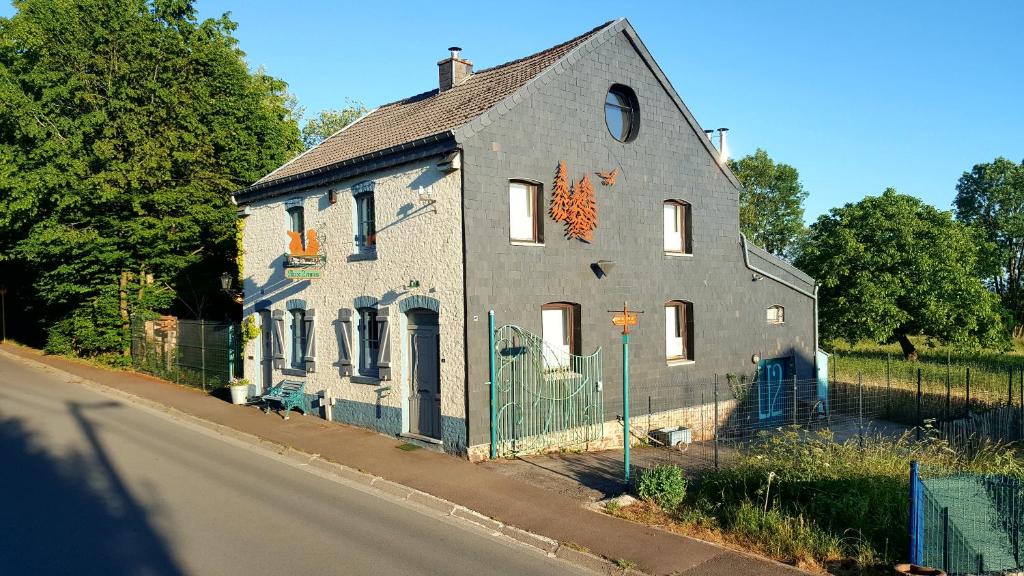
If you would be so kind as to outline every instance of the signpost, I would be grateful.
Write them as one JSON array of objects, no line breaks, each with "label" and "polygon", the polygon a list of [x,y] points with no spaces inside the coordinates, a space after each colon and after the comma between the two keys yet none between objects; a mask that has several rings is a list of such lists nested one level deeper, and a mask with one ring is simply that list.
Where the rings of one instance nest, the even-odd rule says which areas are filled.
[{"label": "signpost", "polygon": [[624,303],[623,310],[608,310],[616,315],[611,319],[613,325],[622,327],[623,378],[623,418],[624,440],[624,481],[628,485],[630,481],[630,445],[631,435],[629,397],[629,342],[630,326],[636,326],[638,322],[637,314],[643,313],[643,311],[629,311],[628,303]]},{"label": "signpost", "polygon": [[7,291],[6,286],[0,286],[0,317],[2,317],[2,321],[0,321],[2,324],[2,342],[6,344],[6,321],[5,298]]}]

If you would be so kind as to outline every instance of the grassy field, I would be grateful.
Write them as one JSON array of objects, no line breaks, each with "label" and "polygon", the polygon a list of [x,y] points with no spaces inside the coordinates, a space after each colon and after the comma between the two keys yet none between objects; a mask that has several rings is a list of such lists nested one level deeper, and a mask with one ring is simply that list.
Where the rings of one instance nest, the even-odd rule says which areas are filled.
[{"label": "grassy field", "polygon": [[866,439],[863,445],[857,441],[836,442],[829,432],[809,436],[786,430],[724,470],[703,472],[680,506],[666,511],[650,502],[608,511],[615,515],[667,527],[674,531],[747,549],[808,569],[836,574],[892,574],[892,565],[906,555],[908,515],[909,461],[915,459],[932,474],[951,472],[979,472],[1024,477],[1024,463],[1013,449],[991,443],[969,456],[956,453],[941,441],[914,442],[908,437],[893,439],[880,436]]},{"label": "grassy field", "polygon": [[980,406],[1005,404],[1012,398],[1013,404],[1020,404],[1023,397],[1021,393],[1024,382],[1024,344],[1016,341],[1014,349],[1006,352],[985,350],[973,351],[960,351],[945,347],[930,347],[924,337],[913,339],[918,349],[919,359],[916,363],[904,361],[898,344],[889,345],[836,343],[833,348],[829,369],[830,380],[854,384],[862,380],[865,386],[888,387],[905,390],[916,390],[918,369],[921,371],[922,388],[925,393],[945,395],[947,378],[951,397],[966,398],[969,376],[972,407],[976,401]]}]

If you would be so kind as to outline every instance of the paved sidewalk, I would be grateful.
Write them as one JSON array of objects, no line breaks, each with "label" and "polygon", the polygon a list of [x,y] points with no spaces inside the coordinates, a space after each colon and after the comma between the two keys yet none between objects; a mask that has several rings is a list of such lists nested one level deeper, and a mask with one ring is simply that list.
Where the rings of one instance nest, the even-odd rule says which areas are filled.
[{"label": "paved sidewalk", "polygon": [[791,575],[804,573],[788,566],[591,511],[572,498],[517,480],[455,457],[426,450],[405,451],[396,449],[403,441],[363,429],[324,421],[320,418],[293,416],[288,422],[250,407],[238,407],[198,391],[141,374],[108,370],[67,359],[44,355],[32,349],[0,344],[6,352],[50,366],[79,377],[170,407],[192,416],[224,426],[334,462],[443,498],[502,522],[614,560],[628,560],[649,574],[712,575]]}]

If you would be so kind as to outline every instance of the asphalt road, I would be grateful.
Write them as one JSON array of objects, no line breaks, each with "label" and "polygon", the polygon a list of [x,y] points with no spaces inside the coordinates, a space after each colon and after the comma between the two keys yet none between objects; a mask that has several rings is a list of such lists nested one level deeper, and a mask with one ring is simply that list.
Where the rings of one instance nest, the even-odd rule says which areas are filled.
[{"label": "asphalt road", "polygon": [[74,377],[0,357],[0,574],[222,575],[361,574],[388,575],[588,574],[582,569],[468,523],[404,501],[395,500],[355,484],[325,479],[260,449],[74,383]]}]

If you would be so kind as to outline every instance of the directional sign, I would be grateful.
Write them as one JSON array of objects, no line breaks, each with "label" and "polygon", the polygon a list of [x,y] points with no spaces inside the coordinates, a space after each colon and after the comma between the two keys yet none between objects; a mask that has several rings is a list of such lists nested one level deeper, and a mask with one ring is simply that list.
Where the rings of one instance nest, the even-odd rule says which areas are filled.
[{"label": "directional sign", "polygon": [[628,313],[614,316],[612,320],[613,325],[620,326],[633,326],[637,325],[638,321],[636,313]]},{"label": "directional sign", "polygon": [[318,269],[292,268],[285,269],[285,276],[287,279],[300,280],[309,280],[322,278],[322,270]]}]

